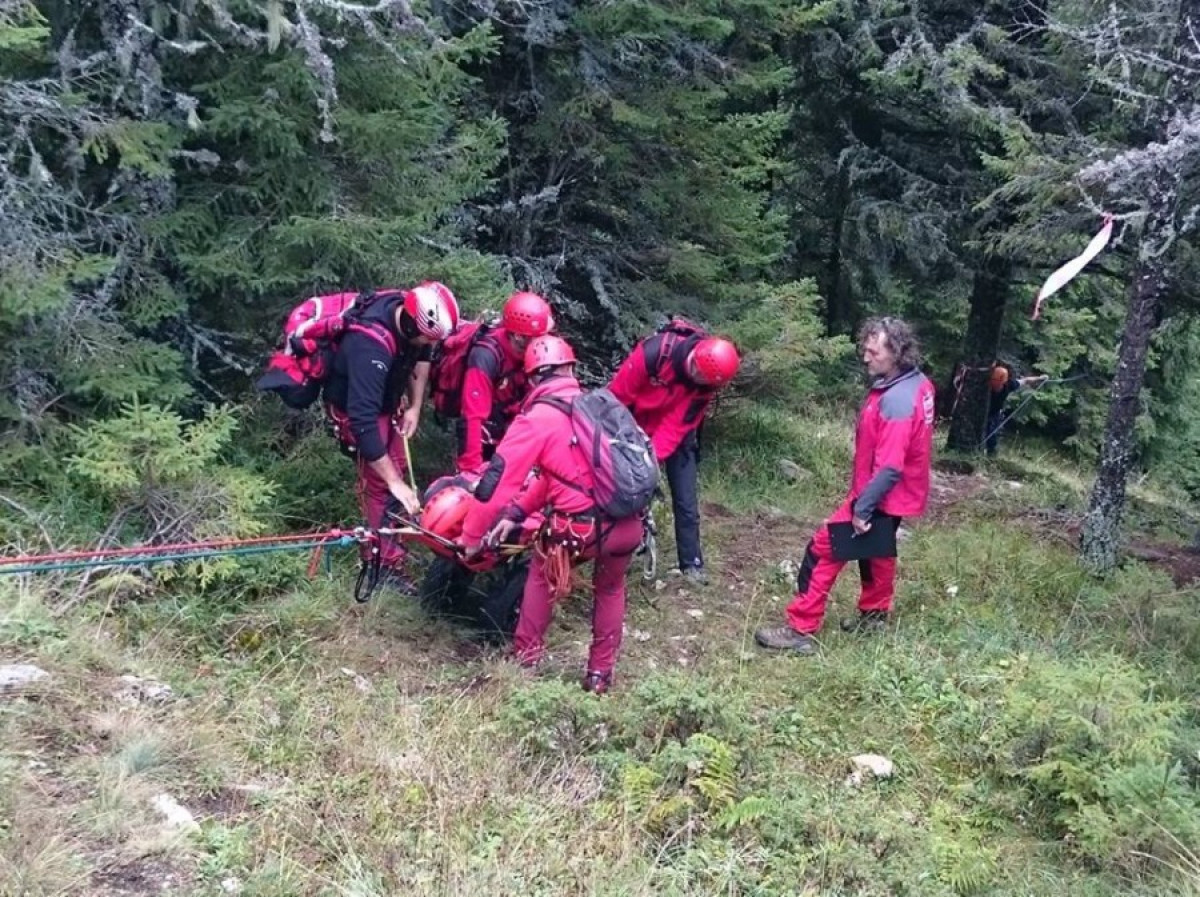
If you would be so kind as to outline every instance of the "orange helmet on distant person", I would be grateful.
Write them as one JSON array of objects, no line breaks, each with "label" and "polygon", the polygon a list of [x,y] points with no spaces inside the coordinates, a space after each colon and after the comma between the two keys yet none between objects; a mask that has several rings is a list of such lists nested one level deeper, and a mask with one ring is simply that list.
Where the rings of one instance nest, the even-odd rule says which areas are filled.
[{"label": "orange helmet on distant person", "polygon": [[576,357],[573,349],[568,342],[560,337],[552,335],[545,335],[534,339],[526,349],[524,359],[524,369],[527,374],[533,373],[542,368],[575,363]]},{"label": "orange helmet on distant person", "polygon": [[1010,378],[1009,372],[1005,366],[997,364],[993,368],[990,374],[989,381],[990,389],[994,392],[1000,392],[1007,384]]},{"label": "orange helmet on distant person", "polygon": [[514,293],[506,302],[502,311],[503,326],[511,333],[529,337],[537,337],[547,334],[553,327],[553,318],[551,308],[544,298],[535,293],[522,291]]},{"label": "orange helmet on distant person", "polygon": [[688,365],[694,379],[702,385],[716,388],[723,386],[732,380],[740,367],[740,358],[733,343],[723,338],[709,337],[699,341],[688,356]]}]

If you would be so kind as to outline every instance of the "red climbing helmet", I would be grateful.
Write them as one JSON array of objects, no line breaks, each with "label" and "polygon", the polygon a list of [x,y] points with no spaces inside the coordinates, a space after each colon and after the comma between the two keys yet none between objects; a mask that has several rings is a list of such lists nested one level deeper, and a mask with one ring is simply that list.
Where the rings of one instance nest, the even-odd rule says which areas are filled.
[{"label": "red climbing helmet", "polygon": [[472,494],[462,486],[452,485],[441,489],[427,502],[420,519],[420,526],[452,542],[461,536],[464,522],[472,500]]},{"label": "red climbing helmet", "polygon": [[445,339],[457,326],[459,319],[458,303],[453,294],[445,285],[437,282],[424,282],[405,293],[403,309],[413,320],[417,329],[422,335],[439,342]]},{"label": "red climbing helmet", "polygon": [[706,386],[721,387],[731,381],[737,372],[740,364],[740,359],[736,349],[730,341],[724,339],[709,337],[698,342],[690,354],[688,360],[688,365],[698,383]]},{"label": "red climbing helmet", "polygon": [[575,353],[568,342],[560,337],[552,335],[545,335],[534,339],[526,349],[524,359],[524,368],[526,373],[532,373],[542,368],[566,364],[575,363],[576,359]]},{"label": "red climbing helmet", "polygon": [[530,337],[538,337],[546,334],[552,329],[553,323],[551,308],[544,298],[532,292],[515,292],[505,303],[502,313],[503,325],[507,331],[513,334]]}]

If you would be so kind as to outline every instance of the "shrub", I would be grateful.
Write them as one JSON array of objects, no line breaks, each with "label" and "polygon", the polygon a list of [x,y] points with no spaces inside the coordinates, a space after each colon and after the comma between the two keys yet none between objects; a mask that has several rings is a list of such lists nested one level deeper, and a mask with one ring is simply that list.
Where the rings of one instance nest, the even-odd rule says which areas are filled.
[{"label": "shrub", "polygon": [[[852,357],[853,347],[846,336],[825,336],[825,328],[818,311],[821,298],[812,279],[782,284],[769,288],[749,313],[743,315],[731,328],[731,333],[741,349],[750,355],[739,381],[740,390],[757,398],[771,398],[794,402],[846,381],[847,362]],[[858,389],[848,394],[857,397]]]},{"label": "shrub", "polygon": [[1172,747],[1183,722],[1184,705],[1155,695],[1155,684],[1141,670],[1120,658],[1099,656],[1086,662],[1029,661],[1006,688],[1001,723],[1008,755],[1002,759],[1011,773],[1026,783],[1035,802],[1081,855],[1097,862],[1127,863],[1139,853],[1162,855],[1173,841],[1191,848],[1200,836],[1200,793],[1185,780],[1180,763],[1172,757]]},{"label": "shrub", "polygon": [[[188,422],[174,412],[154,405],[128,404],[119,415],[74,428],[74,450],[67,462],[68,470],[78,478],[110,519],[108,533],[118,541],[137,540],[159,543],[250,536],[264,531],[275,488],[269,481],[222,460],[238,429],[235,412],[228,408],[214,409],[201,420]],[[230,558],[202,562],[192,570],[203,584],[231,573],[237,566]]]}]

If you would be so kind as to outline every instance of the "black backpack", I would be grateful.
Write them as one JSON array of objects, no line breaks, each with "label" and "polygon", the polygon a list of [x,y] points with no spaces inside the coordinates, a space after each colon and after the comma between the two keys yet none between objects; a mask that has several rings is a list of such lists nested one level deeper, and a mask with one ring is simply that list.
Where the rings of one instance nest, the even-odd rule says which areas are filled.
[{"label": "black backpack", "polygon": [[652,379],[661,381],[665,365],[670,364],[677,380],[686,379],[686,361],[690,353],[697,343],[709,335],[706,330],[685,318],[677,316],[671,319],[657,330],[654,336],[644,341],[642,345],[645,356],[646,369]]}]

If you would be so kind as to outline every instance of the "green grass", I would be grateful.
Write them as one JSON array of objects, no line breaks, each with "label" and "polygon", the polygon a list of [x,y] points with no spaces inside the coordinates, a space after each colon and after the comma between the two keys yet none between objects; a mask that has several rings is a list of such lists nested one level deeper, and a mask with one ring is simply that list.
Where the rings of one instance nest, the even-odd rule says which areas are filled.
[{"label": "green grass", "polygon": [[[913,528],[903,544],[896,622],[884,636],[870,640],[840,633],[835,617],[853,610],[857,574],[848,569],[833,597],[818,657],[761,654],[753,645],[754,627],[779,620],[793,587],[778,563],[799,558],[812,527],[841,497],[850,448],[846,423],[740,410],[711,432],[702,499],[725,510],[704,520],[714,583],[693,592],[667,576],[661,589],[631,580],[626,642],[614,693],[598,700],[577,688],[591,625],[586,599],[568,599],[550,632],[552,663],[535,678],[515,669],[494,649],[465,649],[463,635],[390,593],[361,608],[349,599],[350,558],[339,555],[335,578],[302,581],[303,558],[281,560],[271,576],[288,585],[271,593],[189,594],[178,585],[156,596],[55,609],[70,592],[0,582],[2,657],[38,663],[54,677],[23,696],[0,699],[0,894],[223,893],[233,879],[244,895],[594,894],[599,895],[1129,895],[1196,894],[1194,810],[1200,767],[1193,687],[1200,667],[1194,592],[1181,591],[1160,571],[1135,564],[1100,582],[1078,571],[1069,546],[1029,512],[1070,502],[1077,491],[1052,467],[989,467]],[[114,679],[128,671],[168,681],[177,697],[167,705],[126,707],[110,698]],[[193,810],[202,828],[193,836],[164,832],[149,801],[163,791]],[[897,764],[894,779],[848,788],[849,757],[881,752]],[[809,471],[798,483],[779,477],[780,456]],[[673,556],[665,525],[663,556]]]}]

